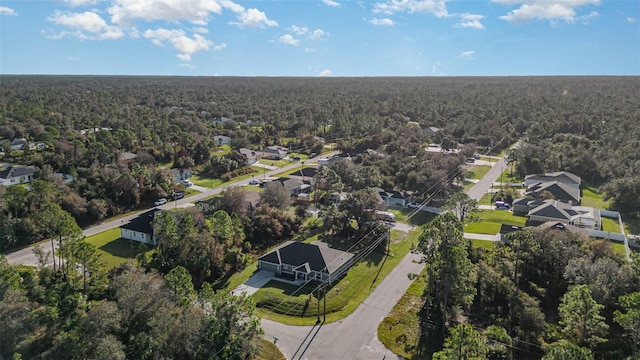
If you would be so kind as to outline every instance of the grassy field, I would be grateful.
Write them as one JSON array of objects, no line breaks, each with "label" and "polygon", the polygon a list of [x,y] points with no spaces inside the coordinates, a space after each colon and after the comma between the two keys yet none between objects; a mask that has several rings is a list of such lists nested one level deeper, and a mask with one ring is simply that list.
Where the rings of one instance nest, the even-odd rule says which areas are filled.
[{"label": "grassy field", "polygon": [[505,169],[497,181],[507,182],[512,183],[522,183],[526,180],[519,176],[517,172],[511,172],[511,166],[509,166],[509,167]]},{"label": "grassy field", "polygon": [[261,164],[277,167],[279,168],[284,167],[291,164],[292,163],[290,160],[286,159],[276,160],[266,159],[262,159],[258,161]]},{"label": "grassy field", "polygon": [[114,267],[124,262],[128,259],[133,259],[138,252],[139,243],[120,238],[120,228],[115,228],[87,237],[86,242],[95,246],[98,252],[109,267]]},{"label": "grassy field", "polygon": [[391,311],[388,316],[384,318],[378,327],[378,336],[382,343],[394,353],[405,359],[418,359],[423,357],[416,357],[415,354],[420,336],[419,311],[423,304],[422,295],[426,286],[425,271],[411,283],[407,291]]},{"label": "grassy field", "polygon": [[193,182],[196,185],[205,187],[209,188],[213,188],[221,186],[221,185],[225,183],[220,179],[216,179],[205,177],[198,175],[194,175],[188,179]]},{"label": "grassy field", "polygon": [[491,249],[495,247],[496,246],[496,242],[494,241],[480,240],[476,239],[472,239],[472,246],[475,247],[481,247],[487,249]]},{"label": "grassy field", "polygon": [[[382,249],[376,250],[350,269],[346,276],[330,288],[326,296],[327,308],[326,322],[332,322],[337,321],[352,313],[410,250],[412,244],[416,243],[420,232],[416,231],[409,234],[393,231],[392,236],[394,242],[391,246],[391,252],[387,257]],[[294,293],[297,287],[275,281],[271,281],[252,296],[258,306],[257,313],[262,317],[290,325],[312,325],[316,323],[317,293],[311,294],[316,285],[307,286]],[[279,312],[270,311],[265,307],[271,307]],[[281,314],[288,311],[288,315]],[[324,300],[321,295],[320,300]],[[276,305],[280,309],[275,309]]]},{"label": "grassy field", "polygon": [[491,167],[487,165],[476,165],[468,168],[465,174],[465,177],[468,178],[479,180],[491,169]]},{"label": "grassy field", "polygon": [[416,226],[420,226],[430,221],[438,215],[430,212],[422,211],[417,211],[409,220],[409,216],[417,209],[409,208],[403,208],[401,209],[388,209],[389,213],[390,212],[396,215],[396,221],[410,224]]},{"label": "grassy field", "polygon": [[604,201],[601,195],[598,190],[591,186],[588,185],[582,189],[582,195],[581,204],[582,206],[593,207],[599,209],[608,209],[609,205],[609,201]]},{"label": "grassy field", "polygon": [[602,223],[602,227],[603,231],[607,232],[616,233],[620,233],[620,227],[618,221],[611,218],[602,217],[601,219]]},{"label": "grassy field", "polygon": [[491,234],[489,235],[497,234],[500,230],[501,224],[504,224],[520,226],[524,226],[527,218],[520,216],[514,216],[510,211],[502,210],[483,210],[476,213],[482,220],[479,222],[472,223],[465,225],[465,232],[484,234]]},{"label": "grassy field", "polygon": [[286,360],[285,356],[282,353],[279,349],[276,344],[264,338],[260,338],[258,346],[259,348],[259,353],[252,360]]}]

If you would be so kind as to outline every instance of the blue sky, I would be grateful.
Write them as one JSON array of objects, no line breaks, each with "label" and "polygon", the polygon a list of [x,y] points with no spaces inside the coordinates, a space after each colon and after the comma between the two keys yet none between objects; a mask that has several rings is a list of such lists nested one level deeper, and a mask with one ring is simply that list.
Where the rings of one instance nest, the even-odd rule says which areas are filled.
[{"label": "blue sky", "polygon": [[83,74],[245,76],[444,76],[561,75],[640,75],[640,0],[375,0],[371,1],[317,0],[246,1],[219,0],[0,0],[0,74]]}]

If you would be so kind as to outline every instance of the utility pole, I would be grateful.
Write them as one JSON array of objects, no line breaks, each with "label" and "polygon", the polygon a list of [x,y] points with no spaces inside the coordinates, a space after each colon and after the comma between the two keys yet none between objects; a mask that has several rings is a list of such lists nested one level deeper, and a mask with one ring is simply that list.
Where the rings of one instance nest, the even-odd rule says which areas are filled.
[{"label": "utility pole", "polygon": [[323,299],[324,297],[323,304],[324,302],[323,309],[323,323],[326,323],[326,303],[327,293],[327,289],[326,287],[327,283],[325,283],[325,285],[323,287]]}]

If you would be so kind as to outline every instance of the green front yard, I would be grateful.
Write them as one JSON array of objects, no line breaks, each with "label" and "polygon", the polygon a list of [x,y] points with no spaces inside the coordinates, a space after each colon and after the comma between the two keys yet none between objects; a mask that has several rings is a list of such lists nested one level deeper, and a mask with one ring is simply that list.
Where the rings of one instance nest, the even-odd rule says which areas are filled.
[{"label": "green front yard", "polygon": [[620,227],[618,221],[611,218],[602,217],[601,219],[602,223],[602,230],[606,232],[616,233],[620,233]]},{"label": "green front yard", "polygon": [[599,209],[608,209],[609,205],[609,201],[604,201],[599,191],[590,185],[586,185],[582,190],[582,195],[581,204],[582,206],[591,207]]},{"label": "green front yard", "polygon": [[476,165],[468,168],[465,174],[465,177],[468,178],[479,180],[491,169],[491,167],[487,165]]},{"label": "green front yard", "polygon": [[[392,231],[392,237],[394,242],[391,246],[391,254],[386,256],[383,248],[377,249],[351,268],[345,277],[328,290],[326,302],[327,309],[326,322],[332,322],[342,319],[354,311],[410,250],[412,245],[417,242],[420,231],[414,231],[409,234]],[[312,325],[316,322],[317,300],[317,294],[310,292],[315,288],[315,284],[307,286],[294,293],[298,287],[276,281],[271,281],[252,296],[258,307],[257,312],[261,317],[291,325]],[[255,269],[255,265],[251,265],[251,273]],[[321,295],[320,302],[324,300]],[[321,303],[321,313],[323,308]]]},{"label": "green front yard", "polygon": [[[388,209],[388,211],[392,213],[396,216],[396,221],[406,223],[416,226],[420,226],[434,219],[437,215],[433,213],[415,209],[413,208],[403,208],[401,209]],[[411,218],[408,217],[411,216]]]},{"label": "green front yard", "polygon": [[120,228],[115,228],[87,237],[85,241],[97,247],[97,251],[110,269],[124,262],[128,259],[133,259],[137,255],[140,243],[120,238]]},{"label": "green front yard", "polygon": [[524,226],[526,221],[525,217],[513,215],[510,211],[504,210],[481,210],[475,214],[480,217],[481,221],[472,223],[465,225],[465,232],[472,233],[487,234],[492,235],[497,234],[500,230],[501,224],[504,224],[520,226]]}]

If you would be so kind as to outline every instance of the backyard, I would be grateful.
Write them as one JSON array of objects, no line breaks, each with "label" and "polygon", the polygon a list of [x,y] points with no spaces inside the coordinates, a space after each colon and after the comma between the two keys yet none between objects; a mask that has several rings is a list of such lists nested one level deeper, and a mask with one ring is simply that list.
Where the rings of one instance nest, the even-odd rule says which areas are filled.
[{"label": "backyard", "polygon": [[120,228],[114,228],[88,237],[87,237],[85,241],[95,246],[98,252],[109,268],[112,268],[124,262],[128,259],[133,259],[138,253],[140,243],[120,238]]},{"label": "backyard", "polygon": [[471,223],[465,225],[465,232],[494,235],[500,232],[500,228],[502,224],[514,225],[519,226],[524,226],[526,221],[526,217],[513,215],[509,210],[480,210],[474,214],[479,217],[480,221]]}]

